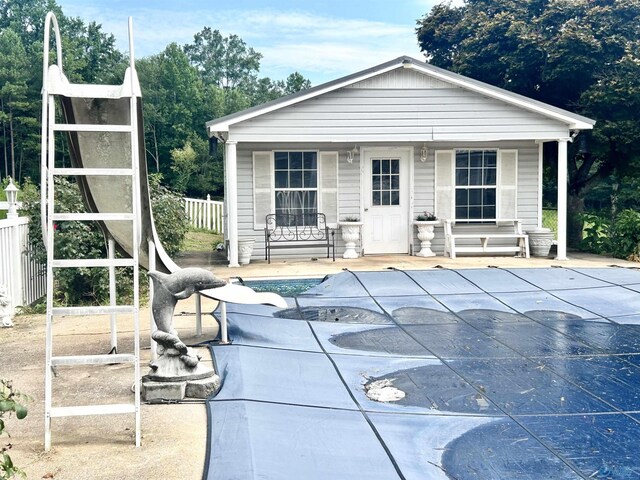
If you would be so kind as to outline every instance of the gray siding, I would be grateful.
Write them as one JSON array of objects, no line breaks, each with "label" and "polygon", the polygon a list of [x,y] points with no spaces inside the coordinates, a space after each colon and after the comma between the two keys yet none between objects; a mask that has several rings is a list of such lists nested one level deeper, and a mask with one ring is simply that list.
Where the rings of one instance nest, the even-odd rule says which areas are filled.
[{"label": "gray siding", "polygon": [[[266,151],[274,149],[290,150],[301,149],[311,149],[340,151],[339,163],[338,192],[339,197],[338,218],[361,215],[360,170],[360,156],[350,165],[346,160],[346,151],[353,148],[353,144],[275,144],[240,144],[238,150],[238,208],[239,238],[252,237],[256,239],[253,255],[255,259],[264,258],[264,240],[263,231],[254,229],[253,209],[252,154],[254,150]],[[518,166],[517,217],[523,221],[524,230],[535,228],[538,222],[537,218],[539,197],[538,184],[538,146],[533,142],[528,142],[436,143],[428,144],[429,153],[427,161],[423,163],[419,160],[422,144],[414,144],[414,175],[413,198],[414,210],[411,217],[425,211],[434,212],[434,188],[435,184],[434,151],[458,148],[497,148],[518,150]],[[272,252],[274,258],[299,258],[324,257],[325,253],[322,248],[281,250]],[[437,226],[432,248],[437,254],[442,255],[444,250],[444,241],[442,228]],[[340,257],[345,248],[338,229],[336,229],[336,255]],[[416,228],[411,224],[412,234],[411,239],[412,253],[419,250]]]},{"label": "gray siding", "polygon": [[457,87],[449,88],[345,88],[233,125],[230,130],[230,139],[241,142],[248,141],[303,141],[307,142],[374,141],[398,142],[417,141],[466,141],[555,138],[568,136],[567,126],[532,112]]},{"label": "gray siding", "polygon": [[398,68],[389,72],[372,77],[353,84],[345,88],[373,88],[378,89],[382,88],[397,89],[416,89],[439,88],[457,88],[449,82],[443,81],[416,71],[402,68]]},{"label": "gray siding", "polygon": [[[338,214],[339,219],[349,216],[360,216],[360,183],[359,162],[356,158],[352,165],[346,162],[346,150],[353,148],[353,144],[338,147],[333,144],[296,144],[275,143],[271,144],[239,144],[237,149],[238,181],[238,232],[239,238],[255,238],[255,244],[252,258],[264,260],[265,250],[264,234],[263,230],[254,228],[253,209],[253,188],[252,151],[289,150],[312,150],[333,151],[340,150],[338,180],[339,209]],[[323,248],[297,249],[272,250],[272,258],[307,258],[316,257],[323,258],[327,255]],[[340,257],[345,249],[337,225],[335,230],[336,250],[336,256]]]},{"label": "gray siding", "polygon": [[[487,148],[516,149],[518,153],[517,196],[517,218],[521,220],[524,231],[538,227],[538,205],[540,193],[538,187],[538,146],[533,142],[520,142],[470,143],[456,142],[457,143],[429,144],[429,156],[427,162],[421,163],[418,159],[418,151],[416,151],[416,159],[414,167],[415,184],[414,189],[414,216],[425,211],[434,212],[434,187],[435,183],[434,154],[435,150],[444,150],[458,148]],[[444,235],[442,227],[436,227],[434,240],[432,242],[432,250],[439,255],[444,254]],[[420,247],[416,228],[412,226],[413,230],[412,243],[412,252],[419,251]]]}]

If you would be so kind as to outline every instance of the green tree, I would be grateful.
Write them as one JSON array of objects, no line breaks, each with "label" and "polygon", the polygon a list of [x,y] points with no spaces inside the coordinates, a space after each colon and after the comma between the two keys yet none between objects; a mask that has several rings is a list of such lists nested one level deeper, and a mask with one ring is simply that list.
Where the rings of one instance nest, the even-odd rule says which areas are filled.
[{"label": "green tree", "polygon": [[143,106],[145,117],[145,137],[148,151],[155,163],[156,171],[161,173],[173,184],[174,175],[170,167],[171,150],[183,147],[188,139],[196,132],[203,132],[203,125],[207,121],[206,106],[209,102],[205,95],[205,88],[196,69],[189,63],[189,59],[177,44],[172,43],[160,54],[145,58],[137,62],[138,75],[140,79],[144,102]]},{"label": "green tree", "polygon": [[[223,36],[217,31],[207,27],[195,35],[193,44],[181,48],[175,44],[168,45],[160,54],[138,60],[136,65],[142,88],[147,154],[154,171],[163,173],[165,181],[172,185],[177,180],[176,171],[171,168],[171,150],[183,148],[189,140],[197,156],[197,167],[184,188],[187,193],[222,195],[223,174],[220,149],[210,153],[204,124],[209,120],[235,112],[308,86],[309,82],[297,73],[282,81],[258,78],[261,55],[236,35]],[[79,18],[65,16],[55,0],[0,0],[0,120],[2,144],[0,151],[0,177],[10,174],[20,181],[27,177],[38,180],[40,175],[40,125],[44,23],[48,11],[56,13],[61,35],[64,71],[70,81],[77,83],[119,84],[129,60],[115,46],[115,38],[95,22],[86,23]],[[56,142],[56,158],[67,165],[69,155],[65,142]],[[56,45],[53,39],[48,46],[51,63],[56,61]]]},{"label": "green tree", "polygon": [[28,115],[24,115],[28,107],[27,101],[28,61],[21,39],[10,27],[0,32],[0,120],[2,124],[2,133],[5,176],[9,175],[16,179],[16,151],[21,146],[15,144],[19,139],[20,123],[27,123]]},{"label": "green tree", "polygon": [[303,90],[307,89],[311,87],[311,82],[303,77],[300,73],[294,72],[288,76],[285,80],[274,81],[267,77],[261,78],[254,81],[243,89],[248,95],[251,105],[257,105]]},{"label": "green tree", "polygon": [[636,140],[640,116],[640,90],[640,2],[632,0],[468,0],[458,8],[446,2],[435,7],[418,22],[417,34],[420,46],[431,63],[470,77],[597,119],[593,132],[582,133],[588,143],[577,142],[569,149],[569,219],[568,238],[570,245],[577,245],[581,239],[585,195],[599,183],[611,175],[623,176],[640,157],[640,146]]},{"label": "green tree", "polygon": [[171,157],[172,163],[171,168],[176,176],[174,183],[174,187],[180,192],[184,193],[186,190],[190,179],[196,170],[197,168],[197,154],[193,148],[189,139],[185,144],[183,148],[178,148],[171,150]]},{"label": "green tree", "polygon": [[294,72],[288,76],[284,82],[281,82],[282,88],[285,95],[296,93],[300,91],[305,90],[311,87],[311,82],[298,72]]},{"label": "green tree", "polygon": [[79,18],[72,18],[63,16],[59,20],[63,45],[63,63],[65,74],[70,81],[79,83],[118,84],[122,82],[125,69],[128,65],[128,60],[115,46],[115,37],[111,34],[103,32],[101,25],[91,22],[87,24]]},{"label": "green tree", "polygon": [[[63,64],[66,74],[71,81],[82,83],[94,82],[101,83],[112,83],[121,81],[125,66],[124,57],[115,47],[115,41],[112,35],[104,33],[101,26],[95,23],[86,24],[79,18],[66,17],[54,0],[2,0],[0,4],[0,38],[0,59],[2,98],[1,110],[3,131],[3,148],[1,152],[0,165],[6,165],[5,176],[10,165],[13,175],[19,180],[25,177],[40,178],[40,125],[42,74],[42,56],[44,33],[44,22],[47,12],[52,11],[56,14],[60,28],[63,46]],[[55,40],[49,45],[51,62],[56,60]],[[68,155],[62,149],[59,155]]]},{"label": "green tree", "polygon": [[257,78],[262,55],[249,46],[237,35],[223,37],[218,30],[213,30],[209,27],[205,27],[202,31],[194,35],[194,43],[185,45],[184,50],[191,62],[198,70],[207,84],[217,85],[222,88],[234,88],[250,83]]}]

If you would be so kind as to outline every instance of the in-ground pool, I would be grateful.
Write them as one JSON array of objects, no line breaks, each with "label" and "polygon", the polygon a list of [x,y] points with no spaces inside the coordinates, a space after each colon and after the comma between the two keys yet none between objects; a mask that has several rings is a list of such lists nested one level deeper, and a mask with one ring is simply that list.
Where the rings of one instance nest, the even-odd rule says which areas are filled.
[{"label": "in-ground pool", "polygon": [[323,278],[287,278],[285,279],[273,279],[251,280],[245,280],[241,283],[257,292],[271,292],[276,293],[284,297],[292,297],[303,293],[322,282]]}]

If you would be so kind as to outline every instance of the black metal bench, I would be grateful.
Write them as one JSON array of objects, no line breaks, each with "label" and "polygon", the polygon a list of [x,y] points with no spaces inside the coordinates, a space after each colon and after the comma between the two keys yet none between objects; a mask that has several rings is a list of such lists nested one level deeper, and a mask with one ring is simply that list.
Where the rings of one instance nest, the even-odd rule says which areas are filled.
[{"label": "black metal bench", "polygon": [[294,214],[279,213],[266,215],[265,240],[265,259],[270,263],[272,249],[297,248],[320,247],[326,248],[328,259],[331,251],[335,262],[335,244],[334,240],[335,232],[327,226],[326,217],[323,213]]}]

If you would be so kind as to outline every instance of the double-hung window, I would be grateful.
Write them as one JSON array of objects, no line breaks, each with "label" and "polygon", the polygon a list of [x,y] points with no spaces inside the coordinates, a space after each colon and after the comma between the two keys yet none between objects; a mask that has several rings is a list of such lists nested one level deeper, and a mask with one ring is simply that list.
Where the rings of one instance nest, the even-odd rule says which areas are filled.
[{"label": "double-hung window", "polygon": [[455,219],[460,220],[479,221],[496,219],[497,205],[497,150],[456,150],[455,155]]},{"label": "double-hung window", "polygon": [[316,214],[318,210],[318,170],[317,151],[275,151],[274,156],[275,210],[277,223],[281,225],[285,223],[284,214],[290,214],[302,217],[304,225],[316,224]]}]

